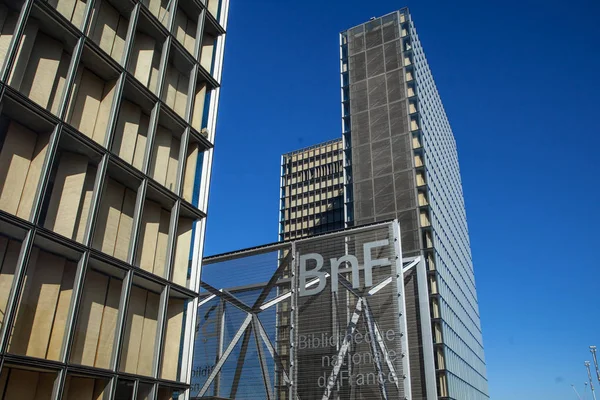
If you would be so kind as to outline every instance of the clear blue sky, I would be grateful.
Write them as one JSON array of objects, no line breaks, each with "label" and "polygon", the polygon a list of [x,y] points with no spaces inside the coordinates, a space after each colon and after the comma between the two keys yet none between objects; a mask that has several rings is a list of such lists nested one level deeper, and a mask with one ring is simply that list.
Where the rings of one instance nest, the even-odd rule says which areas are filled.
[{"label": "clear blue sky", "polygon": [[457,140],[479,298],[491,398],[495,400],[576,400],[570,382],[582,390],[586,377],[583,361],[589,358],[588,344],[600,344],[600,259],[596,254],[599,248],[600,160],[600,1],[439,1],[279,0],[231,0],[210,201],[205,255],[277,241],[278,224],[280,154],[340,136],[340,114],[338,32],[407,5],[410,9]]}]

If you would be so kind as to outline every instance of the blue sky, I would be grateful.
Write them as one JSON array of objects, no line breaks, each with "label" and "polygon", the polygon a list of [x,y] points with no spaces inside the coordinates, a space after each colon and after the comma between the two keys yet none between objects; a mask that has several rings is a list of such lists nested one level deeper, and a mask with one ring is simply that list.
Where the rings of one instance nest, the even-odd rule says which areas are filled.
[{"label": "blue sky", "polygon": [[600,115],[600,1],[476,1],[409,1],[309,0],[293,2],[278,0],[231,0],[230,13],[211,189],[205,255],[276,241],[278,228],[279,162],[282,153],[340,136],[338,32],[407,5],[410,9],[457,140],[476,275],[491,398],[495,400],[575,399],[570,382],[582,392],[589,344],[600,344],[600,294],[599,227]]}]

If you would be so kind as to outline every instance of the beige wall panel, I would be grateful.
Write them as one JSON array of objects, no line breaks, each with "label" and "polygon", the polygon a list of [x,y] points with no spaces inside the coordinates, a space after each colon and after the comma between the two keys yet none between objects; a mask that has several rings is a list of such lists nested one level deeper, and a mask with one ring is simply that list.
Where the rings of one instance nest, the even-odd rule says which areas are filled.
[{"label": "beige wall panel", "polygon": [[37,189],[41,176],[43,165],[45,160],[49,142],[50,133],[42,133],[37,135],[37,139],[34,151],[32,155],[31,161],[25,182],[22,195],[19,204],[17,212],[17,216],[29,220]]},{"label": "beige wall panel", "polygon": [[210,13],[216,18],[217,18],[217,14],[219,2],[221,0],[208,0],[208,2],[207,7]]},{"label": "beige wall panel", "polygon": [[165,187],[174,192],[176,188],[177,177],[178,167],[179,162],[178,162],[180,147],[180,140],[172,136],[171,143],[169,159],[166,176]]},{"label": "beige wall panel", "polygon": [[149,118],[146,114],[142,113],[140,119],[140,121],[133,159],[133,166],[140,170],[142,170],[144,160],[144,156],[146,152],[148,130],[149,128]]},{"label": "beige wall panel", "polygon": [[186,286],[188,265],[189,261],[189,255],[191,243],[193,222],[191,219],[185,218],[180,218],[177,231],[177,240],[174,260],[172,281],[182,286]]},{"label": "beige wall panel", "polygon": [[69,20],[72,18],[76,3],[76,0],[49,0],[49,4],[55,8],[60,13],[64,16]]},{"label": "beige wall panel", "polygon": [[53,391],[56,378],[56,374],[52,373],[43,373],[39,373],[38,383],[36,390],[35,400],[51,400],[52,396],[52,391]]},{"label": "beige wall panel", "polygon": [[119,20],[119,24],[117,30],[117,34],[115,37],[114,44],[111,52],[110,53],[111,56],[120,63],[121,63],[124,50],[125,46],[125,41],[127,33],[129,22],[126,18],[120,17]]},{"label": "beige wall panel", "polygon": [[[35,45],[35,41],[38,31],[38,26],[36,21],[30,18],[28,22],[20,42],[14,66],[9,79],[11,86],[18,89],[20,88],[31,57],[32,52]],[[11,29],[8,25],[10,23],[16,24],[18,16],[15,15],[13,22],[12,17],[6,22],[3,30]],[[12,27],[12,32],[14,33],[14,27]],[[11,38],[6,38],[10,41]]]},{"label": "beige wall panel", "polygon": [[83,242],[92,199],[94,186],[97,171],[96,167],[88,166],[85,178],[82,199],[76,223],[76,228],[75,239],[79,242]]},{"label": "beige wall panel", "polygon": [[57,114],[61,103],[62,97],[70,63],[70,57],[67,53],[63,51],[61,57],[56,80],[50,96],[50,111],[55,114]]},{"label": "beige wall panel", "polygon": [[182,300],[171,298],[168,305],[167,312],[167,324],[164,342],[163,359],[161,374],[162,379],[177,380],[177,372],[178,366],[181,334],[183,327],[183,321],[184,301]]},{"label": "beige wall panel", "polygon": [[176,38],[181,44],[185,44],[185,39],[188,21],[186,14],[179,8],[176,13],[174,24],[175,26],[175,34]]},{"label": "beige wall panel", "polygon": [[46,358],[54,360],[60,360],[62,348],[66,327],[67,321],[69,314],[76,272],[77,272],[77,264],[71,261],[67,261],[64,267],[64,271],[60,289],[59,297],[54,318],[51,336]]},{"label": "beige wall panel", "polygon": [[21,198],[32,157],[35,147],[37,136],[34,132],[15,122],[11,121],[8,127],[4,143],[0,153],[0,209],[13,214],[17,213],[19,202]]},{"label": "beige wall panel", "polygon": [[39,373],[37,372],[11,368],[10,376],[8,380],[5,394],[3,400],[36,400],[36,391],[39,379]]},{"label": "beige wall panel", "polygon": [[98,342],[98,346],[95,363],[94,365],[99,368],[110,368],[110,364],[114,343],[116,326],[118,318],[120,297],[122,289],[122,281],[114,278],[110,278],[106,300],[106,303],[104,308],[100,333]]},{"label": "beige wall panel", "polygon": [[90,269],[87,273],[79,314],[72,351],[71,362],[90,366],[94,366],[97,350],[103,315],[104,307],[109,280],[107,276]]},{"label": "beige wall panel", "polygon": [[126,187],[123,203],[122,212],[120,216],[117,236],[117,240],[114,253],[115,257],[125,261],[127,260],[133,225],[133,217],[136,200],[136,193]]},{"label": "beige wall panel", "polygon": [[155,49],[155,41],[152,37],[138,31],[136,34],[133,47],[131,64],[133,67],[133,73],[135,77],[147,86],[149,81]]},{"label": "beige wall panel", "polygon": [[197,23],[191,19],[188,19],[187,22],[185,39],[184,43],[184,47],[193,55],[194,54],[194,50],[196,38],[197,28]]},{"label": "beige wall panel", "polygon": [[192,126],[200,131],[202,122],[204,109],[204,105],[206,97],[206,83],[200,83],[201,87],[196,89],[196,92],[194,100],[194,107],[192,115]]},{"label": "beige wall panel", "polygon": [[49,107],[48,106],[61,59],[63,47],[61,43],[41,32],[38,32],[36,37],[35,44],[30,57],[21,86],[21,91],[33,101],[45,108]]},{"label": "beige wall panel", "polygon": [[157,129],[153,152],[153,160],[152,177],[158,182],[163,185],[165,185],[169,160],[172,137],[171,132],[159,125]]},{"label": "beige wall panel", "polygon": [[116,87],[117,80],[111,80],[113,81],[106,82],[103,89],[103,93],[99,108],[93,135],[93,140],[100,144],[104,145],[112,106]]},{"label": "beige wall panel", "polygon": [[178,85],[179,73],[177,69],[169,62],[165,79],[165,88],[163,89],[165,92],[165,103],[174,110],[175,107],[176,93]]},{"label": "beige wall panel", "polygon": [[63,153],[60,159],[59,165],[57,170],[44,226],[66,237],[72,238],[73,236],[78,214],[82,198],[88,165],[88,161],[87,157],[77,154],[71,153]]},{"label": "beige wall panel", "polygon": [[143,329],[140,347],[140,351],[137,369],[137,373],[143,375],[151,375],[152,371],[153,363],[155,359],[155,347],[158,315],[160,300],[160,295],[152,292],[148,291],[144,319]]},{"label": "beige wall panel", "polygon": [[171,214],[167,210],[161,209],[160,222],[158,233],[154,263],[154,274],[163,277],[165,276],[165,271],[167,254],[168,246],[168,236],[169,232],[170,218]]},{"label": "beige wall panel", "polygon": [[125,190],[124,186],[110,178],[106,178],[104,192],[101,199],[100,210],[99,208],[93,243],[93,247],[99,249],[109,255],[113,255],[115,251],[115,246],[123,202],[124,194]]},{"label": "beige wall panel", "polygon": [[194,143],[190,143],[187,152],[186,161],[183,184],[183,190],[182,197],[186,200],[191,203],[192,202],[194,182],[198,157],[199,149],[198,144]]},{"label": "beige wall panel", "polygon": [[3,260],[0,271],[0,328],[3,324],[10,292],[14,279],[15,272],[21,247],[21,243],[20,242],[2,237],[0,240],[0,248],[2,252],[2,258]]},{"label": "beige wall panel", "polygon": [[91,30],[90,36],[93,41],[98,44],[100,48],[108,54],[111,54],[117,32],[120,16],[117,10],[107,1],[103,1],[99,6],[99,10],[94,11],[96,15]]},{"label": "beige wall panel", "polygon": [[140,125],[141,110],[139,106],[127,100],[123,100],[121,103],[121,108],[118,121],[113,149],[124,160],[129,163],[132,163],[136,146],[136,142]]},{"label": "beige wall panel", "polygon": [[40,250],[37,260],[31,258],[27,273],[27,281],[22,296],[18,314],[13,333],[12,342],[9,349],[10,353],[23,354],[34,357],[45,358],[49,342],[52,324],[57,304],[64,269],[65,259]]},{"label": "beige wall panel", "polygon": [[[101,379],[96,379],[95,381],[93,394],[92,399],[93,400],[101,400],[108,399],[110,389],[108,383],[108,381]],[[106,391],[106,396],[105,394]]]},{"label": "beige wall panel", "polygon": [[0,12],[0,19],[1,23],[0,34],[0,62],[2,62],[6,56],[10,43],[12,39],[18,18],[18,13],[13,12],[9,12],[5,5],[1,5],[2,9]]},{"label": "beige wall panel", "polygon": [[151,71],[148,87],[153,93],[157,93],[157,87],[159,75],[159,70],[161,54],[161,46],[157,45],[153,54]]},{"label": "beige wall panel", "polygon": [[92,138],[94,133],[94,129],[104,89],[104,81],[88,69],[84,68],[82,74],[80,85],[73,105],[74,109],[69,122],[75,127],[88,137]]},{"label": "beige wall panel", "polygon": [[175,100],[174,111],[178,114],[183,118],[185,118],[186,106],[188,94],[189,78],[183,74],[179,74],[179,78],[177,84],[177,90],[175,96]]},{"label": "beige wall panel", "polygon": [[168,0],[146,0],[144,3],[146,4],[151,12],[166,26],[168,22],[169,17],[169,13],[167,12],[167,8],[170,3]]},{"label": "beige wall panel", "polygon": [[136,373],[140,351],[140,347],[144,322],[144,316],[146,304],[147,291],[136,286],[132,286],[129,298],[129,305],[127,311],[126,327],[121,352],[121,370],[132,373]]},{"label": "beige wall panel", "polygon": [[153,273],[153,269],[159,228],[160,223],[161,211],[160,205],[150,200],[146,200],[142,217],[142,223],[139,242],[140,246],[138,256],[139,266],[143,269]]},{"label": "beige wall panel", "polygon": [[79,0],[75,3],[75,7],[71,21],[76,27],[81,28],[85,13],[86,3],[85,1]]},{"label": "beige wall panel", "polygon": [[68,384],[68,391],[67,388],[67,383],[65,383],[65,392],[63,398],[66,400],[92,400],[94,390],[94,386],[95,380],[91,378],[78,377],[72,376],[67,376]]},{"label": "beige wall panel", "polygon": [[210,73],[211,71],[214,47],[215,38],[209,35],[203,36],[201,53],[200,60],[201,65],[204,69]]}]

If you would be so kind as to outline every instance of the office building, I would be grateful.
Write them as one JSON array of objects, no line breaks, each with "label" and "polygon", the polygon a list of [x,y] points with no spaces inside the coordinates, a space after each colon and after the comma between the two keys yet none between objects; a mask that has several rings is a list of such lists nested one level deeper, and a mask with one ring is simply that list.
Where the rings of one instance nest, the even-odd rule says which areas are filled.
[{"label": "office building", "polygon": [[5,0],[0,3],[0,286],[0,400],[80,399],[188,399],[202,249],[229,0],[94,0]]},{"label": "office building", "polygon": [[344,228],[345,224],[344,217],[343,188],[344,190],[342,140],[339,138],[282,155],[281,168],[280,228],[279,240],[287,240]]}]

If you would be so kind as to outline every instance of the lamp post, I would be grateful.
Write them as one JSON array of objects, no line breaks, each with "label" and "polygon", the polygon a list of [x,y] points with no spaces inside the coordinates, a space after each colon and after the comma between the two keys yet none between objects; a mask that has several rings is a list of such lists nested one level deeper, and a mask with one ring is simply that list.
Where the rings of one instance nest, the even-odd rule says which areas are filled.
[{"label": "lamp post", "polygon": [[596,400],[595,392],[593,384],[592,379],[590,368],[590,363],[589,361],[585,361],[584,364],[586,367],[591,390],[593,399]]},{"label": "lamp post", "polygon": [[597,357],[596,352],[596,346],[590,346],[590,351],[592,354],[593,360],[595,367],[596,372],[598,381],[600,382],[600,369],[599,369]]}]

